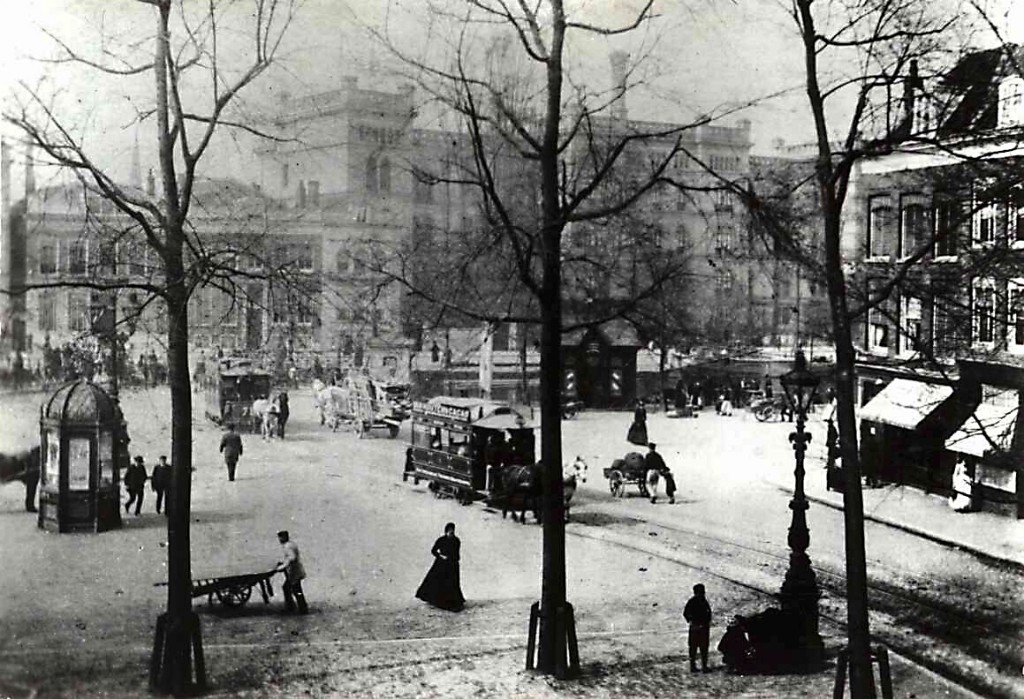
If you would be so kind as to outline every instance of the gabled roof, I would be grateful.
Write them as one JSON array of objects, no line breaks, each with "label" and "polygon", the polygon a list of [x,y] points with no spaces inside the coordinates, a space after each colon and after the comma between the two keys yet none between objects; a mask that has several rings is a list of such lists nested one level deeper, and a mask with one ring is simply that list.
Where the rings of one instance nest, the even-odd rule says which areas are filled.
[{"label": "gabled roof", "polygon": [[940,89],[949,95],[950,102],[939,127],[939,137],[944,137],[995,129],[998,122],[998,91],[1000,82],[1009,75],[1020,74],[1024,71],[1024,48],[1014,45],[973,52],[962,57],[953,68],[944,75],[940,82]]}]

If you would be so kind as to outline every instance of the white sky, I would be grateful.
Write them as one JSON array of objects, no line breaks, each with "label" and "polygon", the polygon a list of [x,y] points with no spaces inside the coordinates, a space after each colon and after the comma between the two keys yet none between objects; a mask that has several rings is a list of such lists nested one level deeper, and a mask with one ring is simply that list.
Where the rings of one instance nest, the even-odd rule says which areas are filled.
[{"label": "white sky", "polygon": [[[803,97],[801,51],[783,0],[661,0],[655,29],[623,39],[595,38],[573,46],[573,56],[581,65],[588,84],[608,79],[608,52],[613,49],[651,52],[645,74],[651,79],[652,91],[629,95],[631,116],[670,121],[779,93],[784,96],[762,103],[745,114],[731,114],[724,124],[745,116],[753,120],[755,150],[765,151],[777,136],[792,144],[810,139],[806,102]],[[131,0],[35,0],[31,2],[5,2],[0,10],[0,67],[5,101],[15,80],[59,88],[63,107],[74,114],[74,122],[89,132],[89,141],[117,176],[128,178],[132,144],[138,135],[144,173],[154,154],[145,128],[132,125],[133,105],[145,104],[151,93],[148,76],[106,86],[64,66],[38,64],[27,57],[52,55],[44,27],[77,48],[84,46],[97,52],[104,47],[95,39],[101,29],[124,40],[142,40],[152,35],[153,23],[149,8]],[[345,74],[357,74],[375,59],[367,41],[361,38],[356,18],[379,27],[385,17],[403,45],[416,46],[428,32],[420,18],[427,0],[327,0],[305,0],[283,50],[278,71],[249,95],[254,104],[283,85],[293,95],[330,88]],[[610,24],[627,16],[640,0],[569,0],[570,10],[589,21]],[[987,3],[1008,38],[1024,42],[1024,0],[978,0]],[[238,168],[247,146],[221,142],[219,156],[208,171],[223,176]],[[434,0],[450,7],[458,0]],[[140,51],[151,52],[150,42],[144,42]],[[4,124],[1,131],[8,137],[11,130]],[[976,44],[993,43],[981,36]]]}]

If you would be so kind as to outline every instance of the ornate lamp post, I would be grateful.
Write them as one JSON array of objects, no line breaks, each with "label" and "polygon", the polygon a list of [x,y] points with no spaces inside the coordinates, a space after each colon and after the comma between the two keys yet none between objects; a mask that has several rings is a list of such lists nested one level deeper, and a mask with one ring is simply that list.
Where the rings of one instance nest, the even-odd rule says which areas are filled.
[{"label": "ornate lamp post", "polygon": [[823,645],[819,634],[817,602],[821,594],[807,552],[811,540],[806,520],[808,505],[804,490],[804,457],[811,435],[805,431],[806,417],[820,379],[808,370],[805,354],[797,350],[792,370],[782,375],[780,379],[790,405],[796,416],[796,430],[789,435],[795,455],[795,483],[794,494],[790,504],[792,519],[788,534],[788,544],[791,550],[789,566],[778,598],[785,612],[790,612],[799,623],[800,637],[800,650],[804,663],[815,663],[821,658]]}]

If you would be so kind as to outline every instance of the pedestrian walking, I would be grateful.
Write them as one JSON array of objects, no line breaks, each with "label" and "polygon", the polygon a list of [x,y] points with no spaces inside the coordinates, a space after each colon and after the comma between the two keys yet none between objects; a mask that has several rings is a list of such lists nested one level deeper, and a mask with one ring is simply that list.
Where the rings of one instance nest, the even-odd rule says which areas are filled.
[{"label": "pedestrian walking", "polygon": [[434,560],[432,565],[416,592],[416,597],[436,607],[451,611],[462,611],[465,602],[460,583],[460,556],[461,542],[455,534],[455,524],[449,521],[444,528],[444,535],[436,540],[431,550]]},{"label": "pedestrian walking", "polygon": [[279,395],[277,400],[278,408],[277,431],[277,436],[283,440],[285,436],[285,427],[290,415],[289,400],[287,392],[282,391]]},{"label": "pedestrian walking", "polygon": [[128,514],[133,503],[135,506],[135,514],[137,517],[140,513],[144,498],[144,486],[148,476],[144,463],[144,459],[141,455],[137,455],[127,469],[125,476],[125,482],[129,497],[128,501],[125,504],[125,510]]},{"label": "pedestrian walking", "polygon": [[641,446],[646,446],[648,442],[648,436],[646,424],[647,413],[642,400],[637,400],[634,415],[634,419],[627,433],[627,441],[633,444]]},{"label": "pedestrian walking", "polygon": [[644,458],[644,462],[649,490],[652,504],[656,503],[658,483],[661,479],[665,480],[665,492],[669,499],[670,504],[674,504],[674,494],[677,490],[673,475],[661,456],[656,450],[656,443],[648,443],[649,452]]},{"label": "pedestrian walking", "polygon": [[699,651],[701,659],[701,667],[704,672],[708,672],[708,652],[712,611],[705,595],[705,585],[698,583],[693,586],[693,596],[685,605],[683,615],[689,625],[688,636],[688,652],[691,673],[697,671],[696,659]]},{"label": "pedestrian walking", "polygon": [[227,432],[223,435],[220,446],[220,452],[223,453],[227,468],[229,481],[235,481],[236,466],[239,458],[243,452],[243,445],[240,435],[234,430],[233,426],[227,425]]},{"label": "pedestrian walking", "polygon": [[165,455],[161,455],[150,476],[151,487],[156,497],[156,512],[160,514],[164,504],[164,496],[170,484],[171,472],[170,466]]},{"label": "pedestrian walking", "polygon": [[288,530],[280,530],[277,535],[282,548],[282,560],[277,563],[276,570],[283,572],[286,580],[282,586],[286,612],[293,612],[297,609],[300,614],[308,614],[308,608],[302,587],[302,582],[306,576],[306,572],[302,563],[299,549],[296,543],[290,540],[290,536]]}]

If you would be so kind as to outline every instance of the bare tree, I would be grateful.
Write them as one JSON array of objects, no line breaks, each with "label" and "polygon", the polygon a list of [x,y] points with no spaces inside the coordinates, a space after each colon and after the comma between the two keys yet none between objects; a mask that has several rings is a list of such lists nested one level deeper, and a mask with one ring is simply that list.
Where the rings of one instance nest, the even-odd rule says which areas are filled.
[{"label": "bare tree", "polygon": [[[570,47],[594,37],[614,37],[649,28],[654,1],[641,3],[634,15],[618,26],[603,26],[572,15],[563,0],[545,0],[535,4],[497,0],[470,0],[457,9],[443,3],[430,4],[425,21],[432,41],[422,56],[392,38],[386,28],[373,32],[402,65],[400,72],[413,80],[432,101],[423,108],[454,116],[460,125],[459,156],[441,167],[420,165],[415,174],[420,182],[461,187],[474,199],[473,235],[450,235],[428,280],[414,273],[411,251],[400,252],[379,270],[434,309],[491,322],[535,323],[540,326],[540,390],[543,478],[543,559],[538,670],[565,675],[570,613],[566,601],[564,516],[561,492],[561,338],[565,330],[627,315],[687,271],[683,255],[665,255],[657,266],[616,252],[636,249],[643,230],[616,243],[615,231],[625,232],[624,216],[670,188],[667,172],[677,156],[685,154],[686,132],[712,117],[674,124],[630,121],[625,115],[625,96],[640,81],[625,55],[617,58],[618,76],[611,90],[594,91],[571,74]],[[602,281],[603,303],[586,305],[588,282]],[[594,254],[603,245],[606,255]]]},{"label": "bare tree", "polygon": [[[897,318],[888,299],[913,287],[915,269],[957,225],[935,226],[936,235],[924,230],[890,266],[877,268],[873,285],[844,265],[841,225],[858,164],[866,160],[926,146],[966,162],[970,157],[962,151],[954,153],[913,100],[925,98],[917,66],[937,72],[954,61],[959,47],[952,38],[963,7],[942,8],[915,0],[874,0],[867,2],[793,0],[785,5],[797,28],[803,49],[806,100],[815,130],[813,171],[808,178],[794,178],[789,194],[776,189],[773,197],[736,187],[761,230],[780,254],[794,261],[826,286],[836,353],[835,382],[844,485],[851,696],[861,698],[875,696],[871,662],[861,476],[855,414],[855,331],[869,311],[888,313]],[[802,227],[793,225],[794,208],[786,200],[804,185],[812,186],[818,202],[821,253],[796,234]],[[932,106],[938,119],[944,105],[936,98]],[[941,193],[942,186],[933,180],[929,186]],[[986,167],[976,158],[973,166]],[[955,295],[945,297],[954,305]],[[977,266],[967,274],[978,274]]]},{"label": "bare tree", "polygon": [[[110,203],[124,223],[123,238],[139,253],[147,251],[151,263],[144,275],[129,280],[97,277],[85,282],[89,288],[106,291],[135,288],[147,303],[158,302],[165,308],[172,429],[172,475],[169,500],[167,610],[159,619],[151,679],[160,690],[183,694],[194,689],[193,668],[200,684],[204,679],[202,667],[192,668],[192,649],[200,650],[198,617],[192,612],[190,557],[190,475],[192,464],[191,390],[188,357],[190,295],[200,285],[213,284],[233,293],[237,279],[245,274],[237,262],[247,254],[261,254],[228,232],[210,237],[194,224],[201,167],[217,132],[233,128],[260,135],[238,107],[240,94],[270,68],[295,10],[292,0],[253,0],[244,4],[209,2],[204,8],[172,0],[134,0],[128,6],[148,6],[155,21],[155,33],[148,40],[119,47],[105,43],[103,53],[80,50],[53,34],[59,52],[53,62],[91,69],[104,78],[127,81],[134,75],[153,74],[150,107],[141,109],[139,118],[154,121],[159,159],[159,192],[151,198],[116,181],[86,145],[87,134],[77,131],[73,117],[54,106],[49,95],[23,83],[19,102],[4,109],[4,117],[55,165],[70,170],[91,195]],[[243,26],[248,33],[243,45],[233,41]],[[151,59],[141,56],[147,45],[152,47]]]}]

